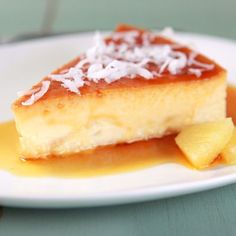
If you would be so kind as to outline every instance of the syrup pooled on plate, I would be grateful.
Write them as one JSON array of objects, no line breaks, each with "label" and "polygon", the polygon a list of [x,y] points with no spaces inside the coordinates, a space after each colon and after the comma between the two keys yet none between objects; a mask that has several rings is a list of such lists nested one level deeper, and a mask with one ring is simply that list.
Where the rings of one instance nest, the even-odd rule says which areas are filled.
[{"label": "syrup pooled on plate", "polygon": [[[19,152],[18,135],[16,131],[14,122],[12,121],[0,124],[0,170],[4,170],[16,175],[24,176],[47,177],[88,177],[132,171],[149,167],[165,163],[178,163],[186,166],[190,168],[191,166],[182,154],[175,143],[173,135],[158,139],[153,139],[146,141],[142,141],[129,144],[121,144],[113,146],[103,147],[82,153],[64,157],[53,157],[49,159],[30,160],[24,161],[20,159]],[[236,123],[236,110],[235,106],[236,100],[236,88],[230,86],[227,91],[228,92],[227,103],[227,112],[233,119]],[[217,159],[216,163],[219,163],[219,159]]]}]

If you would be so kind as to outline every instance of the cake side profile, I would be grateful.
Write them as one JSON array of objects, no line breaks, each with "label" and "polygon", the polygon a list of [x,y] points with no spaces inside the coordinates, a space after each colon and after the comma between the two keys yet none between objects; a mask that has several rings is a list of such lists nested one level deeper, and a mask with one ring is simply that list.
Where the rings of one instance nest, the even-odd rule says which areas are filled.
[{"label": "cake side profile", "polygon": [[224,118],[226,114],[226,71],[217,64],[204,56],[159,34],[126,26],[120,26],[112,35],[103,40],[98,34],[95,45],[77,58],[52,73],[16,100],[13,105],[13,110],[17,129],[20,137],[21,153],[24,158],[43,158],[55,155],[61,156],[91,149],[101,146],[120,143],[126,143],[158,137],[178,132],[187,125],[209,121],[214,121]]}]

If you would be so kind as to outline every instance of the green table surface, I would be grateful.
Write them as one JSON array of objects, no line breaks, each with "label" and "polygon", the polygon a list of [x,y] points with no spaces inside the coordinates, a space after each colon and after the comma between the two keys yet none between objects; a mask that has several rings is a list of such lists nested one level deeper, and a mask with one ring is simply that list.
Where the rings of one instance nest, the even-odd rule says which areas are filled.
[{"label": "green table surface", "polygon": [[[117,206],[78,209],[50,210],[6,208],[0,208],[0,236],[59,235],[96,235],[101,236],[130,235],[189,235],[193,236],[206,235],[236,235],[236,184],[209,191],[174,198],[142,203]],[[189,31],[221,36],[236,39],[235,16],[236,4],[235,0],[156,0],[83,0],[20,0],[0,0],[0,39],[19,34],[60,32],[102,29],[112,29],[118,22],[124,22],[152,28],[168,26]]]}]

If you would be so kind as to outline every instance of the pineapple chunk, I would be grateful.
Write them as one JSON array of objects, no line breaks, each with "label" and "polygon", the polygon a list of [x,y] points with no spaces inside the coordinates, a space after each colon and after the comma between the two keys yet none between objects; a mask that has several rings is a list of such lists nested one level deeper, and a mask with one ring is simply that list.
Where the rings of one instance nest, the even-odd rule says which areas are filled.
[{"label": "pineapple chunk", "polygon": [[179,147],[186,156],[193,166],[199,169],[205,168],[209,166],[223,149],[229,141],[232,135],[234,129],[234,125],[231,118],[226,118],[226,119],[214,122],[208,122],[189,126],[185,128],[179,133],[175,139],[176,142]]},{"label": "pineapple chunk", "polygon": [[221,153],[222,157],[225,161],[226,163],[231,164],[235,164],[236,162],[236,128],[234,128],[233,134],[229,142],[226,146]]}]

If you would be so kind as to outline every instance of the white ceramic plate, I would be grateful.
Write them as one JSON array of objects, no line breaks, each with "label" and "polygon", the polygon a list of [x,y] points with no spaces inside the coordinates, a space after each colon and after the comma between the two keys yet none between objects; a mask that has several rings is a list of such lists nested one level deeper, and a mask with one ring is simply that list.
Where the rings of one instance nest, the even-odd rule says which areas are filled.
[{"label": "white ceramic plate", "polygon": [[[135,202],[174,196],[213,188],[236,182],[236,166],[224,166],[204,171],[197,171],[188,169],[183,166],[175,164],[164,164],[158,166],[124,174],[119,174],[99,177],[89,178],[61,179],[63,178],[39,178],[19,177],[0,170],[0,205],[13,206],[36,207],[77,207],[106,205]],[[0,103],[0,121],[4,121],[13,118],[10,109],[10,105],[13,99],[15,99],[17,91],[26,89],[35,82],[55,68],[71,59],[91,45],[93,33],[85,33],[83,34],[62,36],[7,45],[0,46],[0,92],[1,96]],[[219,38],[193,34],[179,33],[176,36],[177,40],[197,45],[197,49],[222,64],[229,72],[229,82],[236,85],[236,42]]]}]

